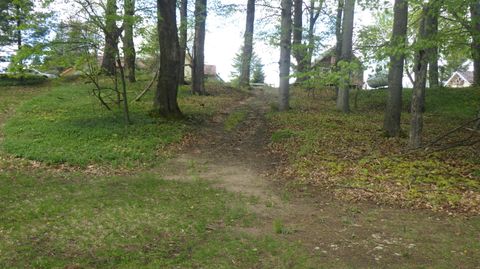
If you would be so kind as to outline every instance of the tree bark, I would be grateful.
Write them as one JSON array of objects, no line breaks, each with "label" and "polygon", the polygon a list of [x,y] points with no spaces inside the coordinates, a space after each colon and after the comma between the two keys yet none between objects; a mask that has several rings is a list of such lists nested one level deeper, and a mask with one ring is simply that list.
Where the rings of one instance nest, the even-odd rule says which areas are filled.
[{"label": "tree bark", "polygon": [[[338,0],[337,12],[335,26],[335,31],[336,41],[335,54],[334,71],[338,71],[338,67],[337,63],[341,57],[342,47],[342,22],[344,7],[344,0]],[[337,84],[335,87],[335,100],[338,99],[339,93],[339,87]]]},{"label": "tree bark", "polygon": [[292,53],[295,58],[297,64],[296,68],[297,76],[296,83],[300,83],[305,80],[306,77],[302,74],[305,72],[305,65],[306,47],[302,44],[303,28],[303,0],[293,0],[293,8],[294,12],[293,17],[293,34]]},{"label": "tree bark", "polygon": [[125,30],[124,34],[123,45],[124,63],[126,74],[126,76],[130,82],[135,82],[136,80],[135,72],[136,70],[135,64],[136,60],[136,53],[134,45],[133,36],[134,17],[135,7],[135,0],[124,0],[124,30]]},{"label": "tree bark", "polygon": [[206,94],[204,83],[204,54],[205,32],[206,21],[207,11],[207,0],[196,0],[195,5],[195,31],[193,53],[192,88],[193,94],[204,95]]},{"label": "tree bark", "polygon": [[281,0],[281,26],[280,49],[279,72],[280,81],[279,86],[279,111],[285,111],[289,109],[289,84],[290,68],[291,46],[292,17],[292,0]]},{"label": "tree bark", "polygon": [[394,9],[394,22],[391,43],[393,53],[390,56],[390,64],[388,78],[388,89],[389,87],[383,127],[388,137],[392,137],[399,136],[401,132],[400,124],[402,104],[402,92],[403,88],[402,83],[405,52],[408,15],[408,0],[395,0]]},{"label": "tree bark", "polygon": [[[353,32],[354,16],[355,0],[346,0],[345,3],[343,20],[342,25],[342,47],[340,61],[350,63],[352,59]],[[349,74],[347,79],[342,79],[339,88],[336,105],[337,110],[347,113],[350,111],[349,102],[349,93],[351,82],[351,74]]]},{"label": "tree bark", "polygon": [[180,7],[180,24],[179,35],[180,49],[180,53],[179,84],[184,86],[185,82],[185,61],[187,45],[187,31],[188,27],[187,24],[188,0],[181,0]]},{"label": "tree bark", "polygon": [[411,109],[411,126],[409,136],[409,146],[412,148],[417,148],[421,146],[421,136],[423,128],[423,117],[425,98],[425,93],[427,69],[428,63],[427,52],[430,48],[426,47],[425,41],[432,35],[430,35],[433,29],[430,24],[427,27],[426,23],[430,21],[429,18],[430,9],[428,7],[424,7],[422,13],[422,17],[419,28],[417,41],[421,47],[417,49],[416,55],[414,73],[415,71],[415,81],[412,94]]},{"label": "tree bark", "polygon": [[101,67],[104,72],[109,75],[113,75],[115,72],[115,57],[116,49],[118,45],[118,39],[120,32],[116,24],[117,8],[116,0],[107,0],[106,8],[105,13],[105,28],[104,30],[105,42],[102,63]]},{"label": "tree bark", "polygon": [[471,32],[472,34],[472,41],[471,45],[472,51],[472,55],[474,66],[474,73],[473,84],[476,86],[480,86],[480,0],[476,0],[471,3],[470,7],[472,26]]},{"label": "tree bark", "polygon": [[336,16],[335,31],[336,41],[335,58],[336,56],[335,65],[336,65],[341,56],[342,48],[342,20],[343,16],[344,0],[338,0],[337,14]]},{"label": "tree bark", "polygon": [[251,69],[250,71],[253,46],[254,20],[255,14],[255,0],[248,0],[247,6],[247,10],[246,25],[244,36],[244,42],[242,56],[242,63],[240,76],[239,81],[240,86],[244,87],[249,86]]},{"label": "tree bark", "polygon": [[318,20],[324,1],[324,0],[319,1],[319,5],[317,9],[315,6],[316,0],[311,0],[310,3],[309,23],[309,27],[307,35],[308,41],[308,47],[307,54],[305,57],[305,69],[310,70],[312,62],[313,53],[315,48],[315,37],[314,32],[317,19]]},{"label": "tree bark", "polygon": [[180,57],[180,51],[177,28],[176,21],[176,0],[157,0],[157,7],[159,16],[157,25],[159,38],[160,52],[160,59],[159,76],[157,85],[157,89],[155,94],[154,105],[155,110],[162,116],[170,118],[177,118],[182,116],[182,115],[177,102],[177,97],[179,77]]},{"label": "tree bark", "polygon": [[16,10],[17,14],[16,22],[17,30],[16,28],[17,49],[20,50],[22,46],[22,37],[21,26],[22,22],[21,17],[21,9],[19,4],[17,2],[16,6]]},{"label": "tree bark", "polygon": [[433,41],[435,45],[428,49],[427,53],[428,59],[429,69],[428,67],[429,87],[432,88],[437,88],[440,86],[439,77],[439,70],[438,61],[439,57],[437,41],[438,29],[438,19],[440,15],[441,1],[430,1],[429,5],[430,5],[429,13],[427,15],[425,28],[426,27],[430,29],[426,29],[431,37],[427,37]]}]

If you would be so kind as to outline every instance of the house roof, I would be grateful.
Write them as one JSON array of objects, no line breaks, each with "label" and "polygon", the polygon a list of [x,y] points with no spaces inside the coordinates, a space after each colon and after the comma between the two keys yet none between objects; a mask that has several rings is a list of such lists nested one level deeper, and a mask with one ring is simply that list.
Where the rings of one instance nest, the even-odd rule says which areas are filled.
[{"label": "house roof", "polygon": [[455,71],[450,78],[449,78],[445,84],[446,85],[457,75],[465,81],[469,83],[469,84],[473,84],[473,71]]},{"label": "house roof", "polygon": [[473,84],[474,79],[473,75],[473,71],[460,71],[458,72],[462,77],[463,79],[467,81],[471,84]]},{"label": "house roof", "polygon": [[[320,58],[315,59],[313,65],[315,65],[324,60],[325,58],[330,57],[334,57],[336,52],[336,45],[331,47],[330,48],[322,53],[319,57]],[[353,60],[357,61],[361,63],[359,58],[354,54],[352,54],[352,56]]]}]

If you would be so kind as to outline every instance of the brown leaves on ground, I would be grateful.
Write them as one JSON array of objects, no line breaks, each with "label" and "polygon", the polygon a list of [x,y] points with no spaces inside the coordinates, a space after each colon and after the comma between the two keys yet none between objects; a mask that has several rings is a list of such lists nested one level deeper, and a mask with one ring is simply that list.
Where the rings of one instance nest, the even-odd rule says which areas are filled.
[{"label": "brown leaves on ground", "polygon": [[[332,100],[306,98],[305,93],[296,90],[292,103],[293,109],[286,113],[273,113],[269,115],[272,140],[270,150],[274,155],[282,156],[283,162],[287,164],[276,171],[278,177],[331,190],[338,198],[357,201],[367,200],[382,204],[388,204],[412,208],[424,208],[452,213],[480,214],[480,145],[465,147],[458,147],[445,151],[431,151],[425,150],[407,151],[407,138],[385,138],[382,131],[383,111],[356,111],[347,115],[334,111],[334,104]],[[424,141],[431,141],[436,137],[461,123],[462,119],[454,120],[438,115],[425,114]],[[461,131],[449,139],[452,141],[464,139],[466,131]],[[409,115],[404,114],[402,124],[403,130],[408,130]],[[444,143],[449,143],[448,138]]]}]

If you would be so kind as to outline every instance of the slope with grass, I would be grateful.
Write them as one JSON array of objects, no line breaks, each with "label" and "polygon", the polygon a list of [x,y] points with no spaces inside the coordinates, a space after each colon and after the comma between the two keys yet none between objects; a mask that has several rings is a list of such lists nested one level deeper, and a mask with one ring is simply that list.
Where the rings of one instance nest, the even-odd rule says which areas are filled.
[{"label": "slope with grass", "polygon": [[[173,181],[163,179],[162,174],[130,168],[130,175],[98,175],[90,173],[88,167],[79,167],[73,170],[19,158],[12,160],[6,152],[0,152],[0,268],[258,268],[313,268],[319,261],[308,255],[300,244],[267,235],[257,236],[244,232],[257,225],[258,218],[249,208],[255,206],[256,200],[214,187],[209,178],[198,179],[188,168],[182,172],[185,176],[190,175],[195,179]],[[227,95],[215,93],[207,97],[191,97],[184,88],[181,92],[181,103],[187,117],[178,130],[166,132],[162,128],[178,127],[171,122],[155,122],[139,112],[148,112],[151,96],[142,103],[133,105],[134,124],[127,129],[128,138],[112,137],[114,133],[124,131],[123,123],[115,115],[96,107],[96,102],[88,98],[88,85],[61,85],[51,90],[40,89],[38,97],[22,88],[11,88],[6,96],[13,98],[5,103],[9,116],[0,110],[0,116],[4,119],[11,115],[10,111],[18,110],[7,125],[7,149],[20,151],[15,153],[22,157],[21,149],[32,153],[31,158],[53,163],[57,162],[56,155],[61,151],[50,146],[60,146],[67,157],[61,160],[76,165],[95,160],[105,165],[130,164],[132,156],[122,151],[113,152],[113,160],[96,155],[95,151],[114,150],[120,146],[141,148],[156,140],[165,144],[176,141],[198,123],[237,103],[244,95],[231,92]],[[143,158],[142,161],[158,163],[158,159]],[[17,143],[26,143],[25,147],[11,147]],[[175,139],[164,139],[170,133],[175,134]],[[154,154],[152,149],[144,148],[150,154]],[[86,143],[87,137],[96,143]],[[166,155],[165,149],[155,147]],[[24,106],[14,109],[25,101]]]},{"label": "slope with grass", "polygon": [[[151,117],[149,112],[152,108],[152,92],[143,98],[141,102],[130,102],[130,109],[132,124],[128,126],[124,124],[121,110],[114,104],[110,104],[112,111],[105,109],[91,93],[92,86],[87,84],[79,83],[77,84],[61,84],[53,88],[50,92],[26,102],[8,122],[5,127],[5,141],[2,148],[10,154],[19,157],[50,163],[68,163],[74,165],[85,166],[93,164],[103,164],[128,167],[143,166],[150,166],[168,156],[171,152],[167,146],[180,142],[189,129],[189,125],[193,124],[211,115],[221,108],[244,97],[234,94],[230,95],[220,94],[216,96],[192,97],[187,88],[181,88],[179,103],[187,118],[185,121],[169,121],[159,118]],[[142,84],[138,83],[129,86],[129,94],[133,97],[136,92],[140,91]],[[108,96],[103,97],[108,100]]]},{"label": "slope with grass", "polygon": [[[457,212],[480,213],[480,145],[460,147],[445,151],[424,150],[407,152],[407,141],[405,137],[397,139],[388,139],[383,136],[382,128],[384,103],[386,91],[382,90],[368,91],[360,91],[358,98],[358,108],[348,115],[336,113],[331,96],[309,99],[301,89],[296,89],[293,95],[292,110],[284,113],[271,113],[269,117],[271,124],[271,150],[283,155],[288,164],[281,173],[298,183],[306,183],[330,188],[342,198],[360,200],[365,199],[412,207],[420,207]],[[474,118],[480,105],[480,91],[476,89],[437,89],[427,91],[424,136],[427,142],[464,122]],[[405,91],[404,110],[401,127],[407,132],[409,123],[408,104],[411,91]],[[470,136],[469,131],[463,130],[441,141],[447,144]]]}]

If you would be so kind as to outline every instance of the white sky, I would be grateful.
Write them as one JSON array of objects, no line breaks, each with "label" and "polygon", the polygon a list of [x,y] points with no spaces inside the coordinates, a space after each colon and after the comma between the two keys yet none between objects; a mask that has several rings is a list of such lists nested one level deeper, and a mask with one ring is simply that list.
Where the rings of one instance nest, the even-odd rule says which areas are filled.
[{"label": "white sky", "polygon": [[[234,56],[239,50],[243,43],[243,36],[245,25],[246,13],[238,13],[227,18],[216,16],[210,13],[207,19],[207,29],[205,49],[205,59],[206,63],[216,65],[218,74],[226,81],[231,80],[230,75],[233,70],[232,65]],[[269,46],[266,41],[257,39],[255,41],[254,50],[257,55],[262,59],[262,63],[265,65],[264,69],[266,76],[266,83],[276,85],[278,85],[279,79],[279,68],[278,63],[280,55],[280,48]],[[371,24],[374,20],[370,12],[357,8],[355,15],[355,27]],[[262,16],[261,11],[257,8],[256,20]],[[317,27],[321,27],[322,23],[319,19],[317,23]],[[238,0],[231,0],[228,2],[238,3]],[[334,45],[334,40],[330,39],[330,45]]]}]

